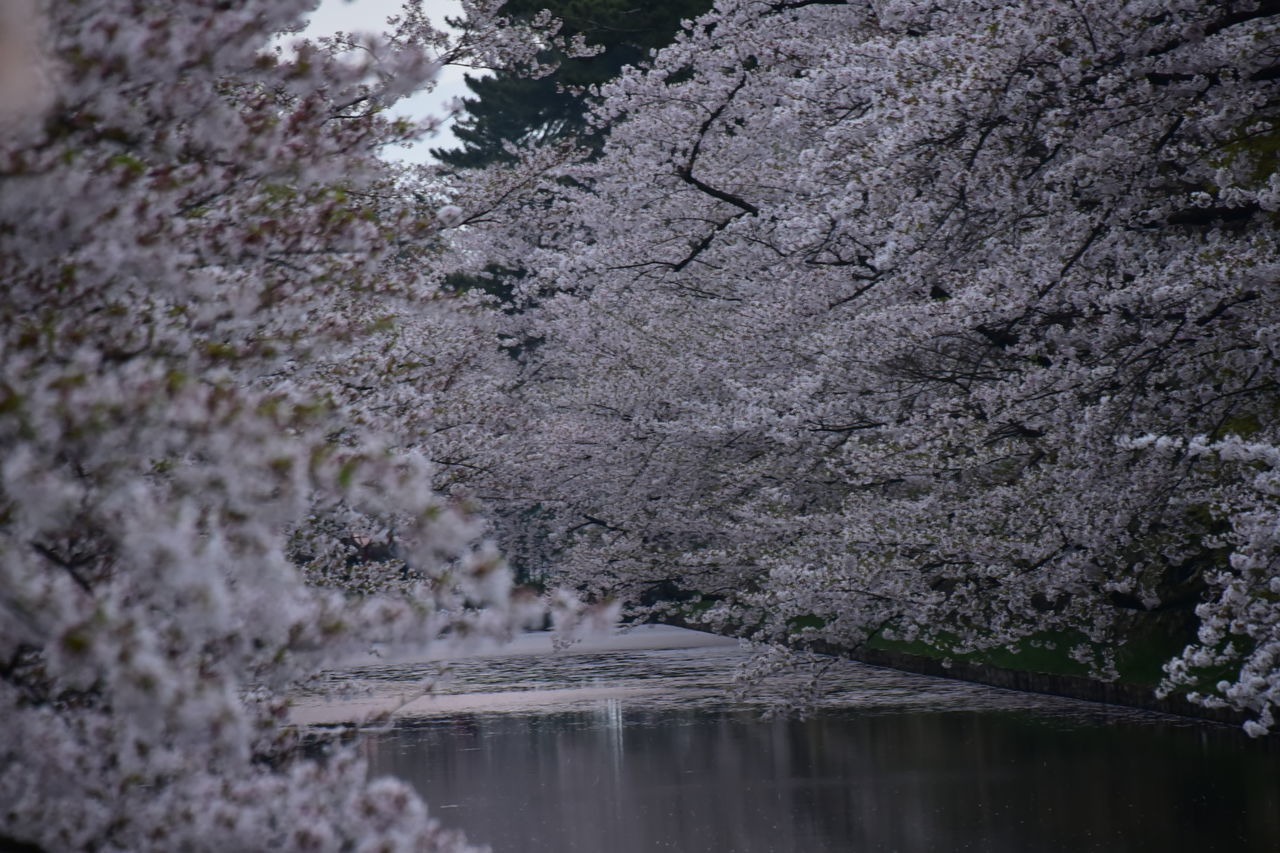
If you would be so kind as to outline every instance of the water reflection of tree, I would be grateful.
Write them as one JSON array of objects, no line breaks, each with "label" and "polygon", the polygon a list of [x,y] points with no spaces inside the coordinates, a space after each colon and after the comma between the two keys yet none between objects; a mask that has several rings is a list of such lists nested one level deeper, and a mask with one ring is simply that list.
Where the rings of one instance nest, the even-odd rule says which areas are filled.
[{"label": "water reflection of tree", "polygon": [[[1126,849],[1139,842],[1143,849],[1223,849],[1222,827],[1235,827],[1232,851],[1269,850],[1280,833],[1280,795],[1274,757],[1243,749],[1238,732],[1143,725],[1069,725],[1012,713],[826,714],[811,719],[763,721],[753,712],[652,712],[626,708],[622,730],[601,724],[600,714],[565,714],[528,717],[476,716],[461,734],[453,725],[398,731],[370,745],[374,771],[407,778],[433,801],[458,805],[451,814],[475,839],[505,850],[595,850],[604,838],[617,853],[670,849],[689,851],[809,851],[976,849],[996,851]],[[609,757],[618,736],[623,746],[623,772],[615,774]]]}]

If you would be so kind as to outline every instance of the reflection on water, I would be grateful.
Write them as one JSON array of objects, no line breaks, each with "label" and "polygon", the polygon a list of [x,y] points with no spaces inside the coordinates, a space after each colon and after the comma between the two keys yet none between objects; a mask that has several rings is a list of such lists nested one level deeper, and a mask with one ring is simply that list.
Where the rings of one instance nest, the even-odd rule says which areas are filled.
[{"label": "reflection on water", "polygon": [[[393,728],[364,742],[373,774],[403,777],[421,790],[439,818],[500,853],[684,851],[688,853],[756,853],[760,851],[998,851],[1002,853],[1111,851],[1280,851],[1280,751],[1225,728],[1191,725],[1164,717],[842,664],[831,678],[832,695],[810,719],[762,719],[759,706],[732,702],[723,690],[744,651],[721,647],[471,660],[455,663],[452,678]],[[383,701],[424,678],[423,664],[358,669],[335,677],[329,687],[353,688],[370,700]],[[784,679],[771,686],[780,693],[795,688]]]},{"label": "reflection on water", "polygon": [[752,712],[644,711],[609,701],[596,712],[532,716],[478,715],[396,730],[367,743],[373,773],[397,775],[415,784],[443,820],[497,851],[661,851],[760,853],[764,851],[1064,851],[1273,851],[1280,848],[1280,811],[1275,758],[1242,753],[1238,739],[1191,729],[1134,725],[1056,725],[1002,712],[868,714],[826,712],[808,720],[763,721]]}]

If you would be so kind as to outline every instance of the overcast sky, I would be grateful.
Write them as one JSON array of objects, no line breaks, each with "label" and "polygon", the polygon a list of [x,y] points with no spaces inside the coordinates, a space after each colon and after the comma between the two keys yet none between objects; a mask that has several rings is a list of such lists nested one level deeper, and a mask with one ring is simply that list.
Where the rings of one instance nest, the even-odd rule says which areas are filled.
[{"label": "overcast sky", "polygon": [[[323,0],[311,17],[309,26],[305,33],[309,38],[331,34],[337,31],[379,33],[385,30],[386,19],[400,10],[402,0]],[[400,102],[393,111],[398,115],[420,118],[445,112],[442,105],[467,93],[463,80],[464,69],[448,67],[443,70],[435,90]],[[430,161],[428,149],[432,147],[451,147],[455,144],[451,133],[447,129],[402,154],[404,159],[413,162]],[[425,0],[424,8],[432,23],[443,28],[444,16],[457,16],[460,11],[459,0]],[[399,149],[387,151],[393,155]]]}]

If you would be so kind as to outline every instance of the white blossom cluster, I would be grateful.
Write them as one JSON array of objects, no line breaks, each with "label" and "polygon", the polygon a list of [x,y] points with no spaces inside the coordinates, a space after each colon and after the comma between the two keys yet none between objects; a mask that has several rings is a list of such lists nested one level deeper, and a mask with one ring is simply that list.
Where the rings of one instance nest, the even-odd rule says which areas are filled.
[{"label": "white blossom cluster", "polygon": [[471,408],[490,398],[507,362],[474,302],[442,291],[437,267],[440,193],[420,174],[395,172],[378,158],[380,148],[412,138],[419,129],[382,112],[397,96],[428,83],[441,61],[488,61],[499,52],[532,58],[543,37],[475,14],[456,43],[431,27],[413,3],[387,38],[272,48],[275,33],[294,31],[315,0],[39,0],[5,6],[3,43],[23,47],[0,67],[0,602],[0,844],[25,842],[47,850],[464,850],[464,840],[439,827],[404,783],[366,780],[364,766],[350,751],[304,758],[289,727],[283,691],[336,657],[376,642],[421,644],[443,635],[505,635],[542,611],[536,599],[513,592],[510,574],[465,498],[441,495],[465,460]]},{"label": "white blossom cluster", "polygon": [[723,0],[672,46],[604,88],[596,122],[610,134],[603,157],[543,165],[549,178],[473,219],[476,253],[537,271],[525,284],[523,398],[536,424],[523,457],[505,473],[509,500],[556,512],[566,575],[586,587],[648,601],[696,592],[710,621],[754,628],[759,639],[798,637],[855,647],[872,636],[929,641],[960,653],[1057,633],[1080,638],[1073,654],[1106,674],[1128,614],[1198,609],[1200,639],[1167,666],[1166,690],[1195,688],[1204,702],[1224,702],[1255,715],[1254,733],[1269,728],[1280,693],[1280,517],[1276,494],[1280,359],[1280,242],[1280,4],[1255,0],[1065,0],[1032,4],[1002,0]]}]

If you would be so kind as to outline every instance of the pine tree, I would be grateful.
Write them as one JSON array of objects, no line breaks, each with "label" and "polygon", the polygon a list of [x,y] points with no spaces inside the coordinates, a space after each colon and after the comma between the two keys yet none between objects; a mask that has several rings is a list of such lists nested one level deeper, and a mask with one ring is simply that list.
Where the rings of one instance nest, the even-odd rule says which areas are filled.
[{"label": "pine tree", "polygon": [[548,49],[540,59],[556,68],[551,74],[536,79],[517,71],[502,70],[488,77],[467,76],[466,84],[475,97],[464,98],[465,116],[454,125],[454,134],[462,143],[462,149],[433,149],[432,155],[450,167],[467,169],[515,159],[505,150],[508,143],[518,146],[568,138],[598,147],[584,136],[588,89],[616,77],[624,66],[642,64],[653,50],[670,43],[683,20],[695,17],[710,8],[709,0],[669,0],[640,4],[627,0],[513,0],[504,7],[504,13],[518,20],[530,19],[545,7],[563,22],[562,37],[582,36],[587,43],[604,49],[592,57],[572,57],[557,49]]}]

